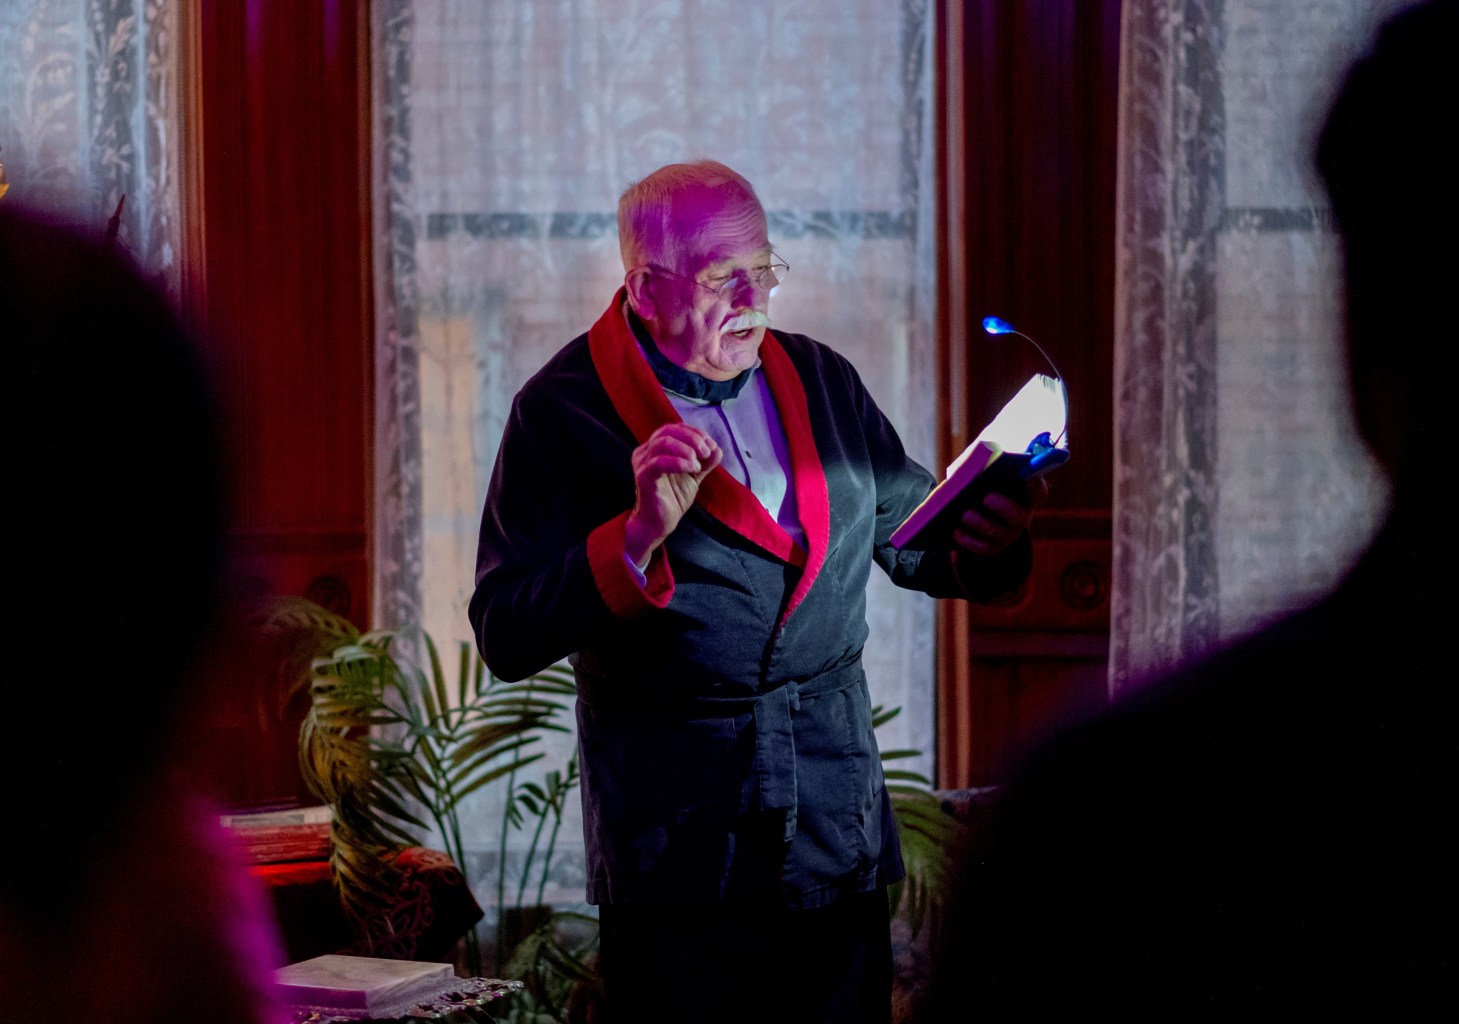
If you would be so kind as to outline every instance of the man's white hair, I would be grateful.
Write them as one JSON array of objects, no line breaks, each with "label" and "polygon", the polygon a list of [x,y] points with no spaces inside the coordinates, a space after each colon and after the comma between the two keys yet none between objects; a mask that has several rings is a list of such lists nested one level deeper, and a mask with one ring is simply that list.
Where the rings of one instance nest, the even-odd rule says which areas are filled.
[{"label": "man's white hair", "polygon": [[697,237],[703,229],[702,206],[685,202],[696,195],[719,200],[723,208],[739,207],[764,221],[763,207],[749,181],[724,164],[709,159],[666,165],[630,185],[620,197],[617,219],[621,254],[625,272],[650,264],[675,269],[685,251],[694,251]]}]

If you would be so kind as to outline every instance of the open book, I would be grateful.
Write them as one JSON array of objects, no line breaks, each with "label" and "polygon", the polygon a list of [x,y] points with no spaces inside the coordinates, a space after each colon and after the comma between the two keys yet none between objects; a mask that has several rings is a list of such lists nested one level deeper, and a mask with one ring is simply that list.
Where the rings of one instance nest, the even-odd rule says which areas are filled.
[{"label": "open book", "polygon": [[890,542],[899,549],[952,549],[952,531],[964,512],[991,491],[1014,489],[1017,481],[1032,479],[1064,463],[1068,458],[1066,435],[1067,399],[1061,379],[1036,373],[948,468],[944,478],[893,533]]}]

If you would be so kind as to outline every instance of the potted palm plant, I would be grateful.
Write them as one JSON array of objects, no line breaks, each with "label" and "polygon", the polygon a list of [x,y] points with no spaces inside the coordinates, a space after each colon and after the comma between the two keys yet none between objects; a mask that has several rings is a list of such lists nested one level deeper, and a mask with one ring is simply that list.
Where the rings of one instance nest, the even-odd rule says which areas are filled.
[{"label": "potted palm plant", "polygon": [[[461,644],[454,682],[450,684],[433,640],[423,630],[361,632],[349,621],[304,598],[286,597],[273,600],[259,616],[258,624],[294,685],[308,689],[311,701],[300,731],[300,769],[310,790],[333,809],[331,867],[343,909],[359,923],[383,912],[398,876],[395,860],[405,848],[422,844],[433,823],[448,853],[465,876],[468,868],[459,815],[462,800],[495,781],[512,778],[545,755],[534,748],[547,731],[566,731],[560,721],[575,690],[567,671],[557,666],[517,683],[505,683],[490,675],[469,644]],[[467,968],[480,974],[480,948],[474,929],[467,934]]]}]

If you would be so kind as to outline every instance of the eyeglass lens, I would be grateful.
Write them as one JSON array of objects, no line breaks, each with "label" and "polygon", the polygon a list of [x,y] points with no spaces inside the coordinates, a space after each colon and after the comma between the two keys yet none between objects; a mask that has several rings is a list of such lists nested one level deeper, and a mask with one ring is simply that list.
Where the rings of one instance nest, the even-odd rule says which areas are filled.
[{"label": "eyeglass lens", "polygon": [[[744,272],[744,278],[752,282],[761,289],[768,290],[777,286],[784,280],[789,267],[782,263],[775,263],[758,271],[750,270]],[[708,282],[710,287],[722,294],[736,287],[741,278],[739,274],[733,274],[717,284]]]}]

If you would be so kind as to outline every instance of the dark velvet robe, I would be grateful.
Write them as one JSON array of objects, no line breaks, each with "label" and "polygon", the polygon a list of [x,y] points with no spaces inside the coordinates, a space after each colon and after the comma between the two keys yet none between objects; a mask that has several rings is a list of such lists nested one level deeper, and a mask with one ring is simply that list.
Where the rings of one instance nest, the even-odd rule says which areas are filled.
[{"label": "dark velvet robe", "polygon": [[470,617],[483,655],[494,674],[518,679],[569,655],[576,675],[590,902],[612,904],[751,898],[793,907],[821,906],[848,892],[863,892],[901,877],[903,867],[873,731],[861,652],[868,635],[864,593],[873,560],[898,584],[939,596],[994,596],[1026,578],[1030,554],[1026,539],[982,565],[977,580],[955,578],[948,555],[895,550],[888,535],[934,486],[931,474],[911,460],[849,362],[805,336],[767,333],[759,355],[789,443],[794,491],[807,545],[799,547],[748,490],[719,467],[703,483],[696,504],[651,560],[641,589],[623,559],[623,528],[634,499],[630,453],[660,425],[678,419],[623,320],[621,291],[592,329],[560,350],[516,395],[485,504]]}]

